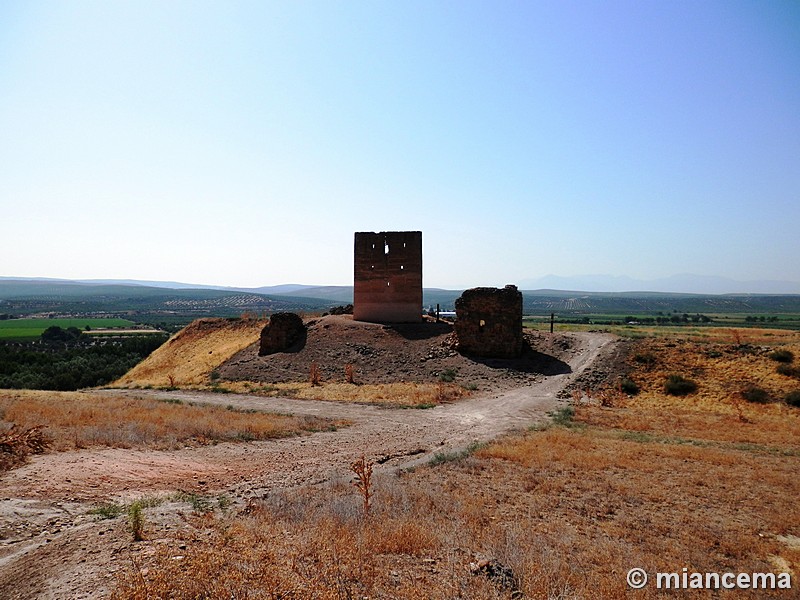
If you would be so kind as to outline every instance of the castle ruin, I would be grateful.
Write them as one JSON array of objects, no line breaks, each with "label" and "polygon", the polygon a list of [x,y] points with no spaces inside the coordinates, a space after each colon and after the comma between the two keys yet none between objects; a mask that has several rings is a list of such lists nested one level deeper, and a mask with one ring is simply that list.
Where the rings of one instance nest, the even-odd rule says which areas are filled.
[{"label": "castle ruin", "polygon": [[466,290],[455,302],[456,315],[455,328],[459,352],[485,357],[512,358],[520,356],[523,350],[523,341],[522,318],[523,300],[522,293],[513,285],[508,285],[503,288],[481,287]]},{"label": "castle ruin", "polygon": [[356,232],[354,247],[354,301],[353,320],[386,323],[422,322],[422,231],[407,231],[402,232]]}]

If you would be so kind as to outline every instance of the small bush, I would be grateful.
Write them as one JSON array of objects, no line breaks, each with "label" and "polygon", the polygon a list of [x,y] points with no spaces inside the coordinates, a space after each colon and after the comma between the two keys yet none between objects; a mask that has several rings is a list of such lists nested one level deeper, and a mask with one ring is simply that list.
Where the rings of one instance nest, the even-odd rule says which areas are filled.
[{"label": "small bush", "polygon": [[439,376],[440,381],[449,383],[454,381],[456,378],[456,370],[452,369],[445,369]]},{"label": "small bush", "polygon": [[668,377],[664,385],[664,390],[666,394],[677,396],[684,396],[693,393],[697,390],[697,385],[694,381],[686,379],[680,375],[674,374]]},{"label": "small bush", "polygon": [[800,408],[800,390],[796,390],[786,394],[785,398],[785,402],[789,405],[795,407]]},{"label": "small bush", "polygon": [[555,412],[552,417],[554,424],[562,426],[569,427],[573,424],[573,420],[575,413],[574,408],[570,406],[567,406]]},{"label": "small bush", "polygon": [[750,402],[762,404],[768,403],[771,399],[769,393],[761,388],[751,385],[744,389],[741,394],[744,399]]},{"label": "small bush", "polygon": [[784,349],[779,349],[781,350],[776,350],[770,353],[768,356],[771,360],[782,363],[790,363],[794,361],[794,356],[792,352]]},{"label": "small bush", "polygon": [[800,370],[796,367],[791,366],[790,364],[783,363],[778,365],[777,372],[782,375],[795,378],[800,378]]},{"label": "small bush", "polygon": [[436,466],[451,462],[456,462],[465,459],[486,446],[486,444],[474,440],[466,449],[458,450],[450,452],[438,452],[429,460],[428,464],[431,466]]},{"label": "small bush", "polygon": [[132,534],[134,541],[141,541],[144,539],[143,534],[144,524],[145,522],[143,510],[143,503],[139,501],[135,501],[129,506],[128,511],[129,528]]},{"label": "small bush", "polygon": [[651,352],[642,352],[634,355],[634,361],[639,364],[641,364],[648,368],[653,367],[657,361],[657,357]]},{"label": "small bush", "polygon": [[632,395],[637,395],[640,391],[640,387],[636,382],[629,378],[625,377],[620,382],[620,387],[621,391],[627,394]]},{"label": "small bush", "polygon": [[112,519],[118,517],[124,511],[124,507],[118,503],[111,502],[100,505],[88,511],[88,514],[95,515],[102,519]]}]

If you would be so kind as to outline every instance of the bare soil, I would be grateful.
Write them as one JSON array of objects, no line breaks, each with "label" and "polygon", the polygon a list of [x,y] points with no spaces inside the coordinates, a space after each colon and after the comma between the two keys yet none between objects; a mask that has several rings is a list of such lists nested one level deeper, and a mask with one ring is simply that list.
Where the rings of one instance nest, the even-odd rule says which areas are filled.
[{"label": "bare soil", "polygon": [[284,488],[347,479],[350,463],[362,455],[377,463],[378,473],[428,462],[436,453],[450,452],[544,420],[564,402],[557,396],[573,379],[602,362],[617,344],[611,335],[593,333],[529,335],[530,349],[517,361],[475,360],[453,352],[448,325],[390,326],[355,324],[346,317],[330,317],[311,323],[305,345],[293,353],[258,358],[255,344],[237,353],[219,369],[223,378],[265,381],[297,380],[313,362],[319,363],[325,377],[342,379],[344,364],[353,364],[361,382],[432,381],[448,368],[457,371],[457,382],[474,383],[480,391],[462,401],[425,410],[406,410],[339,403],[193,391],[119,390],[113,393],[225,405],[248,409],[346,419],[353,423],[350,427],[289,439],[186,448],[174,451],[149,451],[97,448],[36,456],[28,464],[0,476],[0,598],[107,598],[115,584],[115,575],[153,549],[133,542],[124,519],[103,520],[87,511],[107,501],[127,502],[136,498],[163,498],[162,504],[147,511],[147,537],[152,540],[165,539],[188,527],[186,520],[191,508],[173,495],[177,490],[210,498],[226,497],[240,507]]}]

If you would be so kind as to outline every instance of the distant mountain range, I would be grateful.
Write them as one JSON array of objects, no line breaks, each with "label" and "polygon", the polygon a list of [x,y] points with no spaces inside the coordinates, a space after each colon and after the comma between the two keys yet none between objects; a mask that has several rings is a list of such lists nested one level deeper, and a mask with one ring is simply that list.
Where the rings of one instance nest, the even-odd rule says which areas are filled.
[{"label": "distant mountain range", "polygon": [[[242,288],[181,283],[129,280],[91,280],[29,279],[0,277],[0,312],[13,315],[66,313],[73,314],[106,314],[151,315],[194,317],[203,316],[235,316],[246,312],[260,314],[280,311],[321,312],[336,306],[353,302],[353,286],[320,286],[296,284]],[[726,279],[685,276],[649,281],[599,276],[569,278],[550,276],[534,280],[524,280],[518,283],[523,292],[523,309],[526,314],[548,314],[552,312],[565,314],[608,313],[637,314],[664,312],[697,313],[759,313],[800,312],[800,294],[796,285],[785,282],[770,282],[769,286],[759,287],[755,281],[745,284]],[[462,291],[426,287],[423,291],[423,306],[451,310]],[[699,294],[686,291],[696,289],[701,281],[706,289],[735,290],[729,293]],[[769,288],[771,293],[746,291]]]},{"label": "distant mountain range", "polygon": [[[541,291],[545,290],[601,293],[650,292],[711,295],[724,294],[754,294],[758,295],[781,294],[800,294],[800,282],[771,280],[741,281],[723,277],[691,274],[679,274],[664,278],[645,280],[622,276],[592,274],[572,276],[562,276],[552,274],[537,278],[528,278],[512,283],[522,290]],[[336,299],[352,301],[352,286],[325,286],[302,284],[283,284],[250,288],[176,282],[121,279],[93,279],[71,280],[51,278],[28,278],[0,277],[0,281],[21,281],[59,283],[74,283],[92,285],[118,285],[173,289],[198,289],[273,295],[289,295],[325,299]],[[442,288],[425,288],[433,291]]]},{"label": "distant mountain range", "polygon": [[550,275],[534,279],[526,279],[519,282],[518,287],[525,289],[577,290],[588,292],[614,293],[619,292],[653,292],[707,294],[800,294],[800,283],[796,282],[767,280],[753,281],[739,281],[723,277],[688,274],[680,274],[664,278],[649,280],[641,280],[623,276],[601,275],[583,275],[567,277]]}]

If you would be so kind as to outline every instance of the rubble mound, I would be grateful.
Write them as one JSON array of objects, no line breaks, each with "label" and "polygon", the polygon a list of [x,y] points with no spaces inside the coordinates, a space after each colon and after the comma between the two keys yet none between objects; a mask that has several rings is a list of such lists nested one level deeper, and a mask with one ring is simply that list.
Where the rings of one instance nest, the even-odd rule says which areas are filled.
[{"label": "rubble mound", "polygon": [[238,352],[216,369],[221,379],[267,383],[287,383],[308,381],[312,363],[316,363],[324,382],[344,382],[349,364],[358,383],[371,384],[406,382],[425,383],[443,381],[459,383],[472,389],[491,390],[509,389],[535,381],[543,376],[568,371],[567,361],[572,354],[573,340],[567,335],[524,332],[524,349],[518,358],[488,358],[462,355],[456,349],[456,340],[452,323],[429,320],[412,324],[384,324],[356,321],[349,315],[331,315],[307,320],[305,324],[305,343],[289,352],[279,352],[259,356],[260,345],[257,341]]}]

